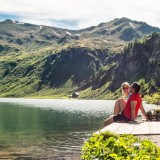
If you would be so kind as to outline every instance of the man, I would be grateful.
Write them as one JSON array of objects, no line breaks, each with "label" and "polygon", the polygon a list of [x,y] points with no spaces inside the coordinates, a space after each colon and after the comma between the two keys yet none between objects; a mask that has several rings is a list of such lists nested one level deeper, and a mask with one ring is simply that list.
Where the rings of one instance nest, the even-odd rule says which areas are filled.
[{"label": "man", "polygon": [[127,122],[131,121],[131,124],[136,119],[138,112],[139,108],[147,121],[148,119],[148,118],[143,107],[142,103],[142,99],[139,93],[139,92],[141,88],[140,84],[137,82],[133,82],[130,88],[131,93],[132,93],[126,104],[125,108],[122,113],[114,116],[112,116],[106,120],[105,119],[104,126],[106,126],[114,122],[120,121]]}]

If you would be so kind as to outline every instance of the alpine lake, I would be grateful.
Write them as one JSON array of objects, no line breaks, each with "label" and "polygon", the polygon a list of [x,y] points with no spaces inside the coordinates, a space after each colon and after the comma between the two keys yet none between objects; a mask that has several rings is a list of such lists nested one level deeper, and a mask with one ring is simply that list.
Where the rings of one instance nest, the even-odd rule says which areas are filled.
[{"label": "alpine lake", "polygon": [[[52,99],[24,99],[4,98],[0,98],[0,159],[17,160],[37,160],[44,159],[51,160],[55,159],[60,160],[77,160],[81,159],[81,152],[83,143],[92,136],[92,134],[102,128],[104,120],[110,116],[113,112],[115,100],[74,100]],[[152,105],[144,103],[144,107],[146,111],[154,108],[158,106]]]}]

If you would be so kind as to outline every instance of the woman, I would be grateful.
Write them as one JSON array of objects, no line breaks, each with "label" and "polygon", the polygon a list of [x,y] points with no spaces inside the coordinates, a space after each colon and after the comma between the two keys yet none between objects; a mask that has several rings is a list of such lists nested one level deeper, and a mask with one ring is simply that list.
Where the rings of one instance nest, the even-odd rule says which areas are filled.
[{"label": "woman", "polygon": [[121,86],[123,95],[123,98],[118,99],[115,104],[114,111],[114,115],[116,115],[120,113],[124,110],[126,103],[130,95],[131,95],[130,90],[130,84],[128,82],[124,82]]}]

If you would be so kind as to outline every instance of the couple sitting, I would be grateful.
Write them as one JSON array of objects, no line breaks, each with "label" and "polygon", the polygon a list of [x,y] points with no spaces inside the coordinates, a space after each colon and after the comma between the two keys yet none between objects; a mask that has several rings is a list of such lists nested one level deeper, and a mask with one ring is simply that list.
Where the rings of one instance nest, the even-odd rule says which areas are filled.
[{"label": "couple sitting", "polygon": [[[130,122],[128,121],[134,122],[135,118],[136,119],[138,112],[139,108],[147,121],[148,119],[142,104],[142,99],[139,93],[139,92],[141,88],[140,84],[137,82],[133,82],[131,86],[130,86],[128,82],[126,82],[122,84],[122,90],[124,94],[124,95],[123,99],[118,99],[120,100],[116,101],[114,111],[114,115],[109,118],[104,122],[104,126],[106,126],[114,122],[122,121],[125,122]],[[131,94],[129,93],[130,91],[131,93]]]}]

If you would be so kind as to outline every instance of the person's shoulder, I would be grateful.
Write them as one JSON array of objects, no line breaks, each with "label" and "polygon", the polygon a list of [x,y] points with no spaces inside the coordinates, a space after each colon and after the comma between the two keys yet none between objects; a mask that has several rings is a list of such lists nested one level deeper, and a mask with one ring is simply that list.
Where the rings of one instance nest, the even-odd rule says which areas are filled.
[{"label": "person's shoulder", "polygon": [[137,95],[134,95],[138,98],[142,98],[141,97],[140,93],[134,93]]},{"label": "person's shoulder", "polygon": [[140,95],[139,93],[132,93],[130,97],[131,97],[132,100],[136,100],[142,97]]},{"label": "person's shoulder", "polygon": [[132,93],[133,96],[138,97],[141,95],[138,93]]},{"label": "person's shoulder", "polygon": [[134,97],[134,93],[130,93],[130,98]]}]

